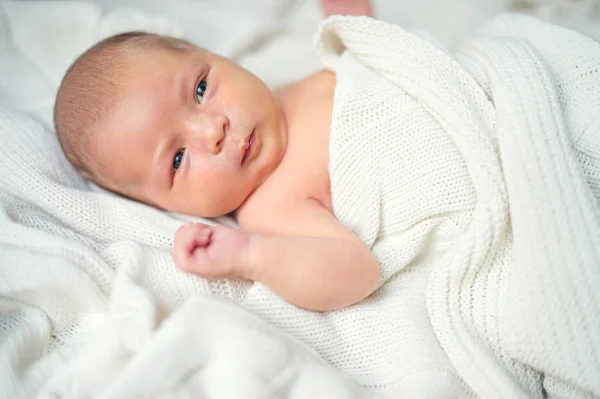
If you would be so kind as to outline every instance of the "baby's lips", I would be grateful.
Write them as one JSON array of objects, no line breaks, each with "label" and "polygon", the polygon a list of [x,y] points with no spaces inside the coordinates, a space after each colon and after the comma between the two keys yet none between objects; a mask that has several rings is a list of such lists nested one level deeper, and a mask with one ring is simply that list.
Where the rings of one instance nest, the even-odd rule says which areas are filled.
[{"label": "baby's lips", "polygon": [[240,158],[240,163],[242,163],[245,155],[245,153],[248,147],[249,143],[247,138],[242,138],[244,139],[240,139],[236,144],[238,157]]},{"label": "baby's lips", "polygon": [[254,142],[255,136],[254,134],[255,132],[254,128],[249,135],[241,141],[241,145],[239,149],[241,153],[241,162],[239,163],[243,164],[247,158],[251,155],[252,150],[252,146]]}]

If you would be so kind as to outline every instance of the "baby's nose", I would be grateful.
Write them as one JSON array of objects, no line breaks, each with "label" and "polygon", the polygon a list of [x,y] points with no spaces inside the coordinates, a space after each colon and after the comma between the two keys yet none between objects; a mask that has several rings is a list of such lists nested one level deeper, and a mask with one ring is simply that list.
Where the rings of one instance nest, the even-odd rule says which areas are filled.
[{"label": "baby's nose", "polygon": [[229,123],[229,121],[227,117],[223,115],[209,115],[200,128],[201,130],[201,135],[206,147],[211,153],[216,154],[221,151],[226,133]]}]

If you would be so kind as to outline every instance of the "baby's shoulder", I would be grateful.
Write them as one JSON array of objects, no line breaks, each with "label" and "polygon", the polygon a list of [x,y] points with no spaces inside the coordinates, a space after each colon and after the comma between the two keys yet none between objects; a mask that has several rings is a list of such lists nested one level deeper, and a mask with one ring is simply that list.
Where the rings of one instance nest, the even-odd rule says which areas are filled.
[{"label": "baby's shoulder", "polygon": [[277,176],[283,172],[276,170],[270,178],[255,190],[255,192],[249,197],[235,213],[236,219],[243,230],[247,231],[264,233],[275,225],[277,221],[288,217],[292,209],[300,207],[306,196],[299,186],[293,182],[293,179],[287,179],[283,175]]},{"label": "baby's shoulder", "polygon": [[317,236],[322,232],[324,227],[334,224],[339,224],[331,211],[321,204],[321,202],[313,198],[295,198],[295,201],[263,204],[263,207],[257,207],[258,203],[254,203],[255,206],[248,206],[240,208],[236,214],[236,218],[239,225],[244,231],[251,233],[278,235],[290,235]]},{"label": "baby's shoulder", "polygon": [[295,102],[300,101],[308,96],[320,96],[332,93],[336,83],[335,74],[331,71],[323,69],[312,74],[303,79],[281,88],[274,92],[281,102]]}]

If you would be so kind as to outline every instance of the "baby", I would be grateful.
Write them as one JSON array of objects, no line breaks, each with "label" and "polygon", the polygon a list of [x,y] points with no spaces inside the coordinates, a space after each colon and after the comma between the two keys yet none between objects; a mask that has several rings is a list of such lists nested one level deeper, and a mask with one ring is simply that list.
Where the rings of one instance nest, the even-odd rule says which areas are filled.
[{"label": "baby", "polygon": [[[117,35],[98,43],[78,58],[66,73],[57,95],[54,117],[57,134],[66,156],[85,178],[107,189],[161,209],[203,217],[212,217],[232,213],[242,230],[221,225],[211,226],[199,223],[187,223],[176,232],[173,259],[181,270],[206,278],[240,278],[260,282],[294,305],[315,311],[330,311],[351,305],[370,295],[379,285],[379,267],[368,247],[333,216],[328,169],[328,145],[335,81],[334,73],[323,70],[274,94],[255,76],[227,59],[175,38],[136,32]],[[369,15],[371,11],[368,0],[321,0],[325,14]]]}]

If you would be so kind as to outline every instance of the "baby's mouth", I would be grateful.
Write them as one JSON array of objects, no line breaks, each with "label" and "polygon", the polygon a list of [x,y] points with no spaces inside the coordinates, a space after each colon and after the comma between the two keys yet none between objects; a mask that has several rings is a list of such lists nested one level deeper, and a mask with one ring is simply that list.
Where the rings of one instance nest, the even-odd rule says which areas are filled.
[{"label": "baby's mouth", "polygon": [[255,134],[254,130],[253,130],[247,141],[246,146],[246,148],[241,162],[242,166],[246,160],[250,155],[253,147]]}]

